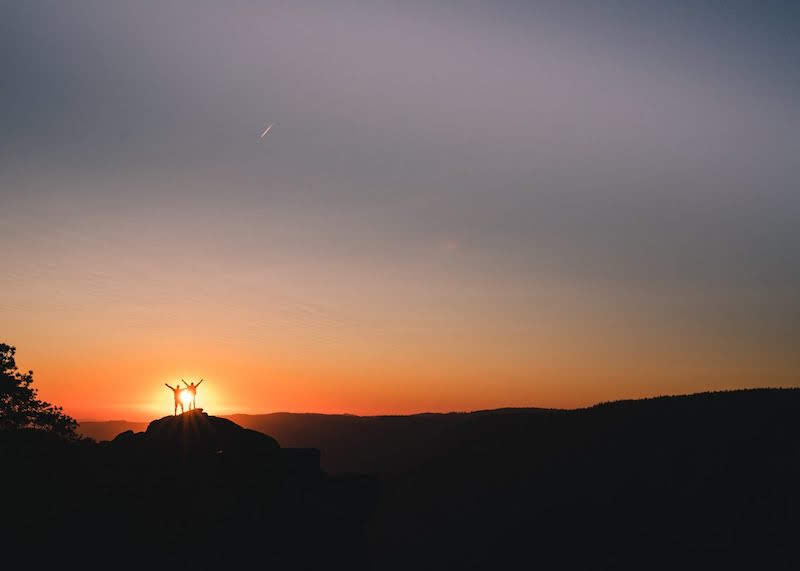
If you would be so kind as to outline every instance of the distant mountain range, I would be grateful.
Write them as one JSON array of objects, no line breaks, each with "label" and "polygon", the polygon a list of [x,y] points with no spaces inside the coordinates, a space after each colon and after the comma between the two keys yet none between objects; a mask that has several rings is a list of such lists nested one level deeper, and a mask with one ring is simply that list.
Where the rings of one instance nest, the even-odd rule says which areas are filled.
[{"label": "distant mountain range", "polygon": [[130,430],[134,432],[143,432],[147,427],[149,422],[132,422],[124,420],[111,420],[107,421],[80,421],[78,431],[84,436],[92,438],[98,441],[109,441],[114,439],[118,434]]},{"label": "distant mountain range", "polygon": [[[182,420],[169,417],[151,425],[177,426],[162,453],[141,476],[143,454],[149,436],[129,434],[110,444],[79,443],[60,461],[45,447],[17,446],[8,463],[18,481],[26,462],[52,464],[80,470],[58,491],[49,471],[26,471],[39,479],[31,486],[40,493],[19,495],[20,503],[32,498],[41,504],[31,517],[42,522],[39,512],[57,506],[59,515],[90,507],[122,523],[133,508],[145,515],[195,496],[201,500],[188,519],[165,519],[167,535],[198,527],[211,530],[204,542],[218,547],[221,556],[259,552],[263,538],[275,534],[274,546],[293,540],[299,556],[323,552],[325,564],[332,559],[356,569],[355,555],[370,569],[501,569],[538,567],[556,569],[800,569],[796,542],[800,529],[800,389],[757,389],[610,402],[579,410],[509,409],[463,413],[368,417],[288,413],[230,416],[237,425],[271,435],[284,447],[320,449],[323,473],[315,484],[284,470],[280,483],[270,471],[269,455],[241,439],[240,453],[208,454],[203,464],[176,461],[170,457],[196,436],[183,429]],[[143,423],[83,423],[83,433],[106,439],[121,429],[143,430]],[[296,518],[296,527],[285,528],[287,517]],[[230,426],[231,435],[249,433]],[[280,512],[268,506],[279,499]],[[61,533],[64,517],[53,529]],[[286,451],[281,458],[299,460]],[[304,531],[317,524],[311,537]]]},{"label": "distant mountain range", "polygon": [[[267,434],[277,439],[283,447],[320,449],[322,453],[322,468],[332,473],[351,473],[374,474],[403,472],[432,458],[441,451],[457,444],[465,435],[497,417],[506,415],[526,417],[569,412],[552,409],[532,408],[504,408],[464,413],[424,413],[409,415],[360,416],[348,414],[278,413],[250,415],[238,414],[223,416],[241,426]],[[79,428],[81,434],[99,441],[111,440],[124,431],[142,432],[149,423],[114,420],[81,422]]]},{"label": "distant mountain range", "polygon": [[[563,431],[588,422],[593,418],[609,415],[621,421],[628,417],[638,417],[642,411],[656,415],[674,415],[676,424],[689,411],[703,410],[706,406],[709,422],[724,411],[741,407],[745,409],[775,401],[800,398],[800,389],[751,389],[609,402],[582,409],[507,408],[469,412],[428,413],[405,415],[361,416],[345,414],[292,413],[248,414],[233,414],[225,417],[244,427],[273,436],[283,447],[316,448],[320,450],[322,468],[331,473],[392,474],[406,473],[441,456],[443,452],[463,447],[465,443],[491,438],[499,444],[542,438],[542,430],[561,429],[550,435],[554,442],[563,440]],[[79,432],[98,441],[113,439],[120,432],[128,430],[138,432],[146,429],[147,423],[121,421],[81,422]]]}]

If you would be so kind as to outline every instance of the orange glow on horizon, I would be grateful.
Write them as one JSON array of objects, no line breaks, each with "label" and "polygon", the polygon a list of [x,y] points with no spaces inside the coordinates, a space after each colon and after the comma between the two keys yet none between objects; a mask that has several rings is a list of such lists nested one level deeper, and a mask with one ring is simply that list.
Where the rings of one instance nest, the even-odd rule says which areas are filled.
[{"label": "orange glow on horizon", "polygon": [[[606,400],[692,392],[695,387],[677,382],[668,376],[652,377],[655,387],[646,391],[636,384],[611,378],[605,384],[592,382],[597,378],[575,368],[569,377],[558,371],[543,371],[532,382],[520,377],[500,379],[490,391],[473,378],[457,379],[408,371],[387,372],[383,378],[373,377],[367,373],[342,375],[330,372],[283,369],[255,362],[228,369],[231,363],[205,364],[196,374],[168,374],[128,362],[117,371],[114,363],[101,361],[93,372],[87,372],[62,362],[41,359],[42,366],[35,366],[35,384],[40,390],[40,398],[64,406],[65,412],[80,420],[111,420],[147,421],[173,413],[173,394],[163,387],[163,379],[185,378],[196,382],[201,376],[207,379],[197,390],[196,406],[213,415],[256,414],[275,412],[308,412],[368,415],[463,411],[508,407],[534,407],[575,408]],[[737,388],[736,378],[720,376],[712,379],[718,388]],[[184,389],[180,396],[187,410],[192,396]],[[105,381],[112,374],[126,390],[120,393],[117,384]],[[24,358],[17,361],[27,366],[29,352],[20,353]],[[566,390],[565,386],[580,387],[582,391]],[[746,387],[747,377],[738,380]]]},{"label": "orange glow on horizon", "polygon": [[46,328],[15,324],[14,331],[28,331],[6,340],[17,347],[17,364],[21,370],[34,369],[35,385],[42,399],[64,407],[65,412],[79,420],[112,420],[147,421],[173,413],[174,396],[163,384],[181,378],[189,382],[207,379],[197,390],[196,406],[216,415],[294,412],[345,413],[365,415],[463,411],[508,407],[575,408],[609,400],[756,386],[793,386],[797,375],[770,366],[770,356],[744,352],[721,361],[708,358],[716,347],[662,343],[646,352],[632,340],[610,336],[581,343],[554,327],[547,337],[492,338],[492,329],[475,333],[475,338],[453,335],[437,340],[396,336],[349,337],[345,332],[331,341],[275,334],[267,344],[246,340],[228,344],[210,334],[201,335],[196,328],[187,326],[172,338],[166,329],[124,330],[105,337],[87,335],[65,320],[49,327],[47,337],[38,333]]}]

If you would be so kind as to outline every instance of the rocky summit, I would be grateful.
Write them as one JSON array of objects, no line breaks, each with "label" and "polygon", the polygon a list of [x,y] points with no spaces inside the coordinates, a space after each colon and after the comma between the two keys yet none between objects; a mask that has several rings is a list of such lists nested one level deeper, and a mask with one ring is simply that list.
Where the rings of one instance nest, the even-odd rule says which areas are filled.
[{"label": "rocky summit", "polygon": [[263,433],[243,428],[232,421],[207,414],[198,408],[175,416],[168,416],[152,421],[144,432],[135,433],[131,431],[122,432],[110,443],[114,447],[132,448],[182,456],[200,456],[212,454],[231,456],[238,456],[242,455],[268,457],[277,455],[281,447],[275,439]]}]

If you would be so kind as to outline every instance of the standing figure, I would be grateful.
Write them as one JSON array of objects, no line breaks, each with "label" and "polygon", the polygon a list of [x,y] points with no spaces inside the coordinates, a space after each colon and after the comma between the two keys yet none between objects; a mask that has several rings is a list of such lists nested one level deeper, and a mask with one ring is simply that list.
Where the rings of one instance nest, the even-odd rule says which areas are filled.
[{"label": "standing figure", "polygon": [[173,391],[174,395],[174,415],[177,415],[177,410],[178,406],[180,406],[183,414],[184,410],[184,405],[181,399],[181,393],[185,390],[180,387],[173,387],[165,382],[166,386]]},{"label": "standing figure", "polygon": [[204,379],[202,379],[195,385],[193,381],[191,384],[187,384],[182,378],[181,380],[186,386],[186,390],[188,390],[191,396],[190,406],[190,410],[196,408],[196,397],[197,389]]}]

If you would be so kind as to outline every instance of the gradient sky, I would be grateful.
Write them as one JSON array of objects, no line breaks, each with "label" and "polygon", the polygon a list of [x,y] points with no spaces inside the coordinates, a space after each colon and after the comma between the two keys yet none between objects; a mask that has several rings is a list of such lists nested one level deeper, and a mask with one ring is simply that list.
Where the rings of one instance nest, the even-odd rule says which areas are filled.
[{"label": "gradient sky", "polygon": [[[798,385],[800,373],[800,142],[800,3],[762,1],[443,1],[103,2],[0,1],[0,238],[0,339],[17,346],[20,368],[33,368],[40,394],[79,418],[148,419],[172,411],[164,381],[206,377],[199,403],[214,412],[323,411],[367,414],[521,406],[580,406],[601,400],[725,388]],[[257,137],[270,121],[276,124],[265,140]]]}]

